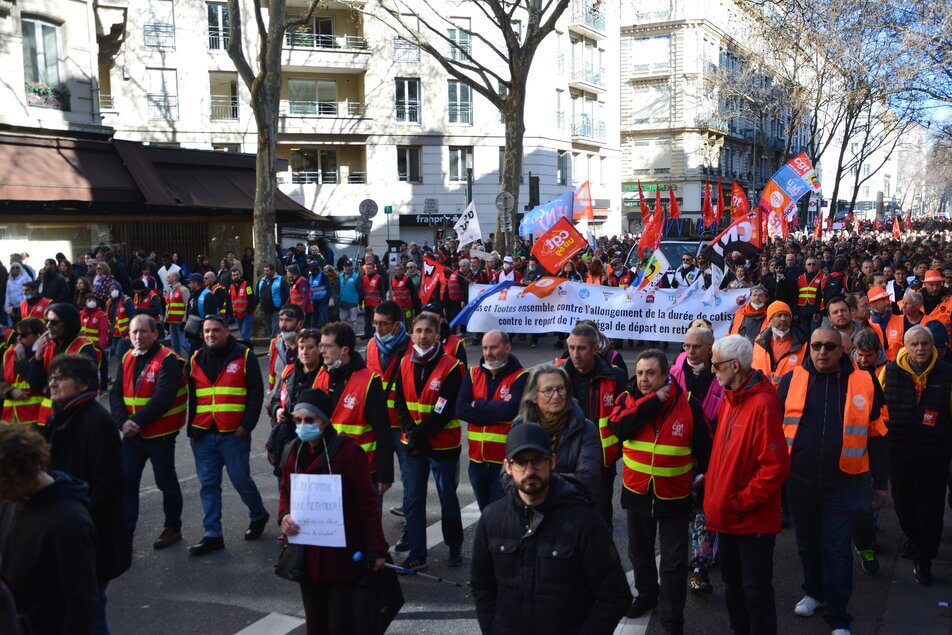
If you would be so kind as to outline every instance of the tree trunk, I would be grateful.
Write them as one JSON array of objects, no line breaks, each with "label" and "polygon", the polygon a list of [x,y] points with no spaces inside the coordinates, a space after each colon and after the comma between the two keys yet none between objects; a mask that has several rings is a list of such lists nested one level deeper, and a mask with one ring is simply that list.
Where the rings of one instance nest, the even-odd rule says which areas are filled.
[{"label": "tree trunk", "polygon": [[503,211],[497,214],[494,246],[503,255],[511,254],[514,247],[514,238],[517,234],[516,214],[518,210],[523,157],[523,138],[525,130],[524,111],[526,94],[524,77],[514,80],[505,104],[506,108],[503,113],[505,120],[505,147],[501,190],[511,194],[515,203],[510,215],[511,232],[503,232]]}]

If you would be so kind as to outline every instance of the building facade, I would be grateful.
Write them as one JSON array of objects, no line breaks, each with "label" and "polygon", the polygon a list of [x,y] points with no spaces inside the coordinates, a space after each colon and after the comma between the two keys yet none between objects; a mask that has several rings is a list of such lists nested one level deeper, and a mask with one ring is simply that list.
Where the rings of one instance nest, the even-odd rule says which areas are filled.
[{"label": "building facade", "polygon": [[[494,231],[505,133],[499,111],[469,86],[450,77],[439,64],[369,12],[356,12],[344,2],[323,2],[308,22],[286,34],[283,44],[279,155],[288,162],[288,170],[278,175],[281,190],[320,216],[355,218],[362,200],[373,199],[381,212],[373,221],[370,244],[382,247],[387,239],[434,240],[438,230],[448,230],[467,204],[468,169],[472,169],[473,194],[484,235]],[[122,44],[98,59],[102,121],[115,129],[116,138],[223,151],[255,152],[257,139],[248,93],[227,53],[229,17],[226,2],[195,0],[127,0]],[[517,208],[522,211],[528,202],[529,174],[540,177],[540,201],[551,200],[574,185],[589,180],[605,233],[621,230],[617,112],[618,72],[617,12],[580,0],[571,4],[557,30],[540,45],[529,80],[522,182]],[[489,31],[483,12],[459,2],[447,23],[447,53],[485,60],[491,54],[485,44],[471,33]],[[244,15],[245,54],[254,57],[254,24]],[[288,13],[305,12],[307,1],[289,0]]]}]

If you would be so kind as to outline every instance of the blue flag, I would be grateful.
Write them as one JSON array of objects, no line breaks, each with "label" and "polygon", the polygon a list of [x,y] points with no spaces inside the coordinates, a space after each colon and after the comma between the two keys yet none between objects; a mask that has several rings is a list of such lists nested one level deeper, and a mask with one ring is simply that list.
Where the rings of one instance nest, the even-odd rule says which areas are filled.
[{"label": "blue flag", "polygon": [[572,222],[574,206],[574,191],[569,191],[546,203],[538,206],[525,215],[519,226],[519,236],[526,237],[536,233],[542,233],[548,230],[560,219],[564,217]]},{"label": "blue flag", "polygon": [[470,301],[450,323],[450,328],[454,328],[459,325],[466,325],[478,306],[488,297],[498,292],[515,285],[514,281],[509,280],[500,282],[488,288],[476,298]]}]

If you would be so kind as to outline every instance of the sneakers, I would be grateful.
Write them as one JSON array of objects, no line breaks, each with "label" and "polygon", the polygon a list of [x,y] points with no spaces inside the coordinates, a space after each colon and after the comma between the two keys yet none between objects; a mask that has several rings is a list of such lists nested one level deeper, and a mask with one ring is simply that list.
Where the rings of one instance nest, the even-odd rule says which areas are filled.
[{"label": "sneakers", "polygon": [[708,594],[713,594],[713,586],[709,579],[707,572],[704,568],[695,568],[689,575],[688,581],[689,587],[693,592]]},{"label": "sneakers", "polygon": [[390,513],[396,516],[400,517],[404,517],[404,510],[402,506],[398,507],[390,508]]},{"label": "sneakers", "polygon": [[463,557],[461,551],[451,552],[448,559],[447,563],[449,567],[461,567],[464,563]]},{"label": "sneakers", "polygon": [[[412,571],[425,571],[428,567],[426,560],[415,558],[408,558],[402,562],[400,566],[404,569],[408,569]],[[397,571],[399,573],[408,574],[405,572]]]},{"label": "sneakers", "polygon": [[658,602],[657,598],[649,598],[641,596],[637,596],[633,601],[629,609],[626,614],[626,618],[635,619],[641,617],[656,607]]},{"label": "sneakers", "polygon": [[802,598],[796,605],[794,611],[796,615],[803,617],[808,617],[813,616],[818,607],[822,606],[822,602],[808,595]]},{"label": "sneakers", "polygon": [[862,549],[855,547],[856,554],[860,557],[863,570],[867,573],[873,575],[877,574],[880,568],[877,556],[871,548]]},{"label": "sneakers", "polygon": [[913,571],[914,577],[918,584],[925,586],[931,586],[933,580],[933,576],[931,572],[931,562],[927,561],[923,561],[914,564]]}]

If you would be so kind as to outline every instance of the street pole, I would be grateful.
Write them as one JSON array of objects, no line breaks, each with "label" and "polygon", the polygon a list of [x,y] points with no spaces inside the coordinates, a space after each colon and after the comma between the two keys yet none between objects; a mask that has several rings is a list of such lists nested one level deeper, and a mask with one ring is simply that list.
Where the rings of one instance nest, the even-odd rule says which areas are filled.
[{"label": "street pole", "polygon": [[468,206],[472,202],[473,198],[473,167],[467,167],[466,194],[466,202]]}]

